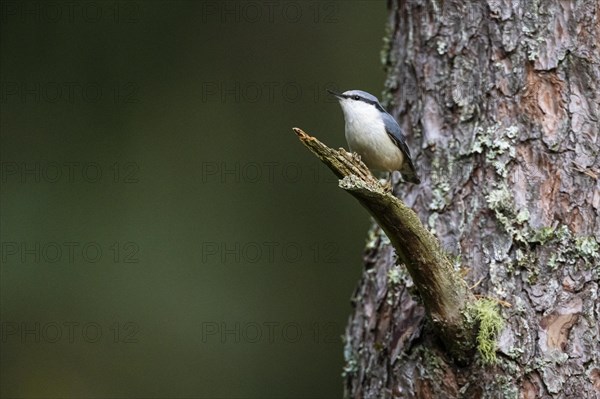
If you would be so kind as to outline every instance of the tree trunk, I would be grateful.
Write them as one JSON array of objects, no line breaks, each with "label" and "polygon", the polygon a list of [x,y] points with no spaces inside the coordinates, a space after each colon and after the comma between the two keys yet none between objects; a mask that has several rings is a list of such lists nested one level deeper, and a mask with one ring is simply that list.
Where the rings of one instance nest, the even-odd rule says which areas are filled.
[{"label": "tree trunk", "polygon": [[457,1],[390,0],[390,28],[384,56],[388,75],[384,100],[407,133],[422,182],[420,186],[402,184],[395,190],[415,211],[451,255],[475,295],[496,299],[505,324],[497,338],[496,363],[488,364],[477,352],[467,365],[456,365],[431,327],[412,282],[381,230],[373,226],[365,254],[365,271],[352,300],[355,309],[347,326],[344,370],[346,396],[354,398],[600,398],[600,195],[600,2],[592,0],[549,0],[545,2],[520,0]]}]

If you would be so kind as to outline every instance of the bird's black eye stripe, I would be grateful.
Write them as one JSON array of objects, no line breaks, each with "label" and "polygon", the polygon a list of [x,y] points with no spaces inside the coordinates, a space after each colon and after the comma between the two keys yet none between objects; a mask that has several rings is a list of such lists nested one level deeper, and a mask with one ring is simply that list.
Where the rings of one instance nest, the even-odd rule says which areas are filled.
[{"label": "bird's black eye stripe", "polygon": [[376,107],[379,111],[383,112],[387,112],[378,102],[377,100],[372,100],[365,98],[362,97],[358,95],[347,95],[343,97],[349,99],[350,99],[367,103],[372,105]]}]

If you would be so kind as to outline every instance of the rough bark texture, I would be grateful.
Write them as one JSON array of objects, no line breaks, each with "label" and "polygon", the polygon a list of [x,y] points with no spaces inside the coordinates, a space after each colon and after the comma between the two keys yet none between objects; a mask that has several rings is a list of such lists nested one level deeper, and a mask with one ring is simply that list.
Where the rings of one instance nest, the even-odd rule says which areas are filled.
[{"label": "rough bark texture", "polygon": [[419,186],[403,185],[396,190],[455,258],[455,267],[462,269],[475,294],[497,298],[513,306],[500,308],[506,323],[498,339],[497,364],[485,365],[478,356],[464,368],[453,363],[432,330],[410,278],[396,257],[385,235],[373,225],[365,255],[365,271],[353,298],[354,309],[346,333],[345,389],[347,397],[368,398],[600,398],[600,300],[597,292],[600,281],[600,2],[593,0],[545,1],[523,0],[453,1],[395,0],[390,2],[390,30],[383,58],[389,73],[384,98],[407,132],[424,183]]}]

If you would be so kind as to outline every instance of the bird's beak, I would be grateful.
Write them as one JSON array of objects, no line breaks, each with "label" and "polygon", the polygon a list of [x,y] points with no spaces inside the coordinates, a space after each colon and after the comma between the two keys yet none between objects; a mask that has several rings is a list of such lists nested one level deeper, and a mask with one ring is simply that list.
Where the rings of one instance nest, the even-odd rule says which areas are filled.
[{"label": "bird's beak", "polygon": [[335,92],[331,90],[327,89],[327,92],[336,97],[339,99],[343,99],[346,97],[343,94]]}]

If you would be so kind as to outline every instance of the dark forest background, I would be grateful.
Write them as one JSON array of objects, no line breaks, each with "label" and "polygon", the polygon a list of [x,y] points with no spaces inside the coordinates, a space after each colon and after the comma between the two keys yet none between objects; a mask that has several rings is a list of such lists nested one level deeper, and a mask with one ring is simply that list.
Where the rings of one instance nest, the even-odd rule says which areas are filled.
[{"label": "dark forest background", "polygon": [[23,1],[2,1],[0,34],[1,222],[1,393],[3,397],[191,397],[199,398],[340,397],[342,392],[343,344],[341,338],[351,308],[349,301],[361,273],[361,255],[369,222],[366,212],[338,188],[329,171],[301,146],[290,128],[300,126],[334,148],[344,146],[342,110],[325,92],[325,88],[362,89],[379,96],[385,79],[380,60],[386,21],[385,2],[353,1],[248,2],[224,1]]}]

